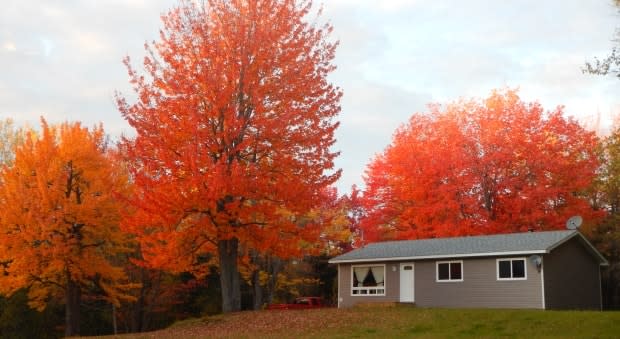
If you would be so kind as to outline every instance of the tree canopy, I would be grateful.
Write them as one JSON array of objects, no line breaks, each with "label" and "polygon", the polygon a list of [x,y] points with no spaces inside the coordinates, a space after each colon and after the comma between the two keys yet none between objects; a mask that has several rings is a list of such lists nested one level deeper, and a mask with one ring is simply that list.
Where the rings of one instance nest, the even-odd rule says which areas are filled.
[{"label": "tree canopy", "polygon": [[183,1],[162,17],[164,27],[159,41],[147,45],[148,56],[144,60],[144,76],[131,66],[129,58],[125,60],[138,100],[131,104],[122,96],[118,95],[118,106],[123,116],[136,131],[136,138],[123,140],[123,150],[130,162],[129,168],[138,192],[128,199],[137,212],[124,223],[126,230],[138,235],[145,260],[150,265],[176,270],[200,271],[207,257],[217,257],[221,277],[224,312],[240,309],[239,278],[236,257],[247,247],[277,246],[280,241],[295,241],[295,234],[303,230],[296,222],[295,215],[306,213],[320,201],[320,191],[334,182],[341,175],[332,162],[338,153],[332,151],[341,91],[328,81],[327,76],[335,67],[332,63],[337,43],[328,41],[331,25],[316,26],[307,19],[313,10],[311,1],[277,0],[260,1],[248,0],[208,0],[203,2]]},{"label": "tree canopy", "polygon": [[513,90],[495,91],[485,100],[461,100],[444,106],[432,105],[427,113],[417,113],[396,131],[392,143],[367,166],[363,203],[366,214],[361,225],[367,240],[420,238],[477,234],[487,234],[563,228],[567,219],[578,214],[592,222],[601,214],[592,209],[584,195],[595,177],[599,163],[596,152],[598,139],[594,133],[586,131],[575,121],[562,115],[562,107],[545,112],[539,104],[523,102]]},{"label": "tree canopy", "polygon": [[104,292],[103,297],[118,306],[120,300],[130,300],[127,290],[133,286],[128,283],[123,269],[114,265],[114,256],[126,252],[129,238],[119,230],[120,209],[114,194],[126,188],[127,178],[114,164],[106,150],[105,136],[102,127],[96,127],[90,130],[77,123],[65,123],[58,126],[50,126],[43,120],[39,137],[33,132],[25,132],[25,140],[16,148],[13,164],[4,166],[0,172],[0,200],[3,207],[0,212],[0,293],[9,295],[23,288],[27,288],[31,306],[42,310],[51,298],[62,296],[66,305],[66,335],[79,334],[79,308],[82,291],[96,287]]}]

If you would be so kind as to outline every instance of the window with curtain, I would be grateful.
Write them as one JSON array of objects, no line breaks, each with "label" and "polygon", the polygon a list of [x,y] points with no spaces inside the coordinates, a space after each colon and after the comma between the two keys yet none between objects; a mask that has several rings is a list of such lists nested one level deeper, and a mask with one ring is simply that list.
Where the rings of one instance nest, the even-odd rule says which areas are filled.
[{"label": "window with curtain", "polygon": [[385,265],[374,265],[370,266],[352,266],[352,280],[351,294],[359,296],[369,296],[367,295],[376,296],[385,295]]}]

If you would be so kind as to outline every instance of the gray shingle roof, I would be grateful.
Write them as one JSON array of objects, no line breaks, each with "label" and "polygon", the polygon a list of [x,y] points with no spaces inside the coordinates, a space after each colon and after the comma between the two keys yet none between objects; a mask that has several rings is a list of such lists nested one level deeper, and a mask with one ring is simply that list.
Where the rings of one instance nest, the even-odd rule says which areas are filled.
[{"label": "gray shingle roof", "polygon": [[[494,235],[428,239],[418,240],[390,241],[370,244],[331,259],[330,263],[358,262],[367,261],[381,261],[403,259],[414,259],[458,257],[470,257],[479,256],[547,253],[560,244],[577,235],[587,242],[576,230],[564,230],[562,231],[532,232]],[[604,258],[592,248],[600,258],[602,263],[606,262]]]}]

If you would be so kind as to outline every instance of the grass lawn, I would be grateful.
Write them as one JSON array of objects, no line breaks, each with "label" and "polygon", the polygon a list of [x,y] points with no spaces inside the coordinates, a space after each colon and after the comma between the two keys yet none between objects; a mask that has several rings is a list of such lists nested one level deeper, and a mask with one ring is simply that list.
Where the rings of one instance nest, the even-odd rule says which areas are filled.
[{"label": "grass lawn", "polygon": [[525,338],[620,338],[620,312],[560,311],[517,310],[461,309],[426,309],[402,305],[394,306],[358,307],[350,309],[338,309],[242,312],[181,321],[164,330],[140,334],[118,336],[122,338],[330,338],[393,338],[402,337],[437,338],[469,337],[482,338],[508,337]]}]

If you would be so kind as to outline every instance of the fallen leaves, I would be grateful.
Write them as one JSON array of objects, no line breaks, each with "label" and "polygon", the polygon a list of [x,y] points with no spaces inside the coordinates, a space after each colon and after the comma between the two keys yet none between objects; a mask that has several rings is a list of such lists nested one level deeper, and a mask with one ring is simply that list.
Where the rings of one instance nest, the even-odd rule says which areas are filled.
[{"label": "fallen leaves", "polygon": [[345,324],[363,323],[366,312],[358,310],[354,312],[350,309],[334,309],[304,310],[262,311],[247,311],[188,320],[178,323],[167,329],[153,332],[122,336],[124,338],[206,338],[283,337],[309,337],[316,336],[318,331],[338,328]]}]

